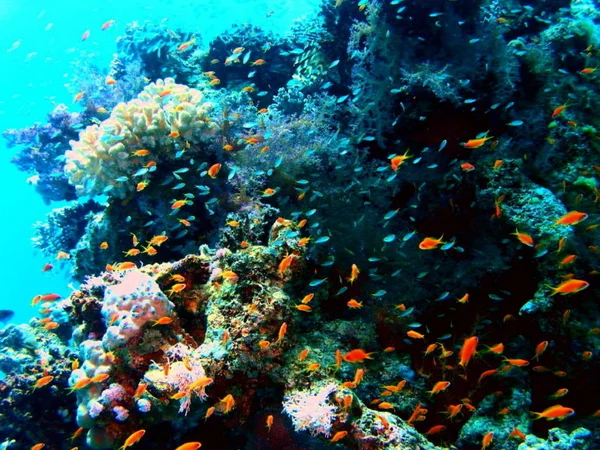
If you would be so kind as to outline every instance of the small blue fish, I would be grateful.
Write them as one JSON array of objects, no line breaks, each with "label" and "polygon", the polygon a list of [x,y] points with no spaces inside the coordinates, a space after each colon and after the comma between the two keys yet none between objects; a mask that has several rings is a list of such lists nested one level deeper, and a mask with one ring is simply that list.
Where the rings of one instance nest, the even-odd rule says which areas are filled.
[{"label": "small blue fish", "polygon": [[315,240],[316,245],[317,244],[324,243],[330,240],[330,237],[328,236],[323,236]]},{"label": "small blue fish", "polygon": [[383,290],[378,290],[376,293],[372,294],[371,295],[371,296],[376,297],[381,297],[383,296],[388,292],[386,291],[382,289]]},{"label": "small blue fish", "polygon": [[349,95],[346,95],[339,97],[336,102],[337,103],[339,104],[342,103],[348,99]]},{"label": "small blue fish", "polygon": [[181,174],[181,173],[185,173],[189,171],[189,168],[188,167],[184,167],[174,171],[174,173]]},{"label": "small blue fish", "polygon": [[397,237],[393,234],[391,234],[383,238],[383,241],[387,243],[389,243],[393,242],[396,238]]},{"label": "small blue fish", "polygon": [[344,293],[348,290],[348,288],[344,286],[345,287],[340,288],[336,294],[336,296],[338,296]]},{"label": "small blue fish", "polygon": [[507,126],[511,126],[516,127],[523,125],[525,123],[521,120],[515,120],[506,124]]},{"label": "small blue fish", "polygon": [[148,173],[148,168],[143,168],[141,169],[140,169],[132,176],[137,177],[142,176]]},{"label": "small blue fish", "polygon": [[317,211],[316,209],[312,209],[306,212],[306,216],[309,217],[315,214]]},{"label": "small blue fish", "polygon": [[312,280],[309,284],[309,286],[314,287],[316,287],[322,284],[326,281],[327,281],[327,278],[323,278],[325,279],[318,279]]},{"label": "small blue fish", "polygon": [[446,146],[447,144],[447,140],[443,140],[440,144],[439,149],[438,147],[438,152],[443,150]]},{"label": "small blue fish", "polygon": [[124,182],[128,181],[128,177],[124,176],[123,176],[116,178],[115,181],[120,182]]},{"label": "small blue fish", "polygon": [[180,183],[179,183],[173,187],[171,188],[174,190],[182,189],[182,188],[186,186],[186,184],[182,182]]},{"label": "small blue fish", "polygon": [[334,61],[329,65],[329,69],[333,68],[337,66],[339,64],[340,60],[339,59]]},{"label": "small blue fish", "polygon": [[385,214],[384,216],[384,220],[389,220],[395,216],[399,211],[399,209],[395,210],[392,210]]}]

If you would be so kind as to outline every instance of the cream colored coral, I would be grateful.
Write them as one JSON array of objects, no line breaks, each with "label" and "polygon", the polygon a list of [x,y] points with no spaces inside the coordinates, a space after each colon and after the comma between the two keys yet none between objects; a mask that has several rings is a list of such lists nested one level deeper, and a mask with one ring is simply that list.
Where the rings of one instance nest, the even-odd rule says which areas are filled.
[{"label": "cream colored coral", "polygon": [[[105,192],[112,196],[123,198],[135,190],[136,184],[146,178],[133,176],[148,161],[152,160],[158,162],[175,158],[176,145],[198,144],[206,140],[217,131],[217,125],[208,117],[213,105],[204,101],[202,92],[174,82],[170,77],[150,84],[134,100],[116,105],[109,118],[97,125],[90,126],[81,132],[78,141],[71,141],[71,150],[66,152],[66,164],[64,169],[70,183],[75,186],[79,195],[95,195]],[[144,159],[133,157],[132,153],[140,149],[148,149],[152,154]],[[127,181],[116,181],[122,177],[127,177]]]}]

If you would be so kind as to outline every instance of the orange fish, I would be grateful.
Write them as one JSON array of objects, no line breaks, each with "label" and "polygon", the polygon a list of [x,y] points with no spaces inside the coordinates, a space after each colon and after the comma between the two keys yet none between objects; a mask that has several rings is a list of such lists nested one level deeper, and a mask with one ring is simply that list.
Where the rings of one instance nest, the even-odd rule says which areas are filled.
[{"label": "orange fish", "polygon": [[122,450],[135,444],[141,440],[145,433],[145,430],[141,429],[133,433],[128,437],[123,445],[117,450]]},{"label": "orange fish", "polygon": [[513,359],[505,358],[503,361],[507,363],[511,366],[522,367],[529,365],[529,361],[528,360],[520,359]]},{"label": "orange fish", "polygon": [[563,420],[568,417],[574,414],[575,412],[572,408],[564,407],[561,405],[555,405],[546,409],[542,412],[538,413],[533,411],[530,413],[536,416],[533,420],[544,418],[548,421],[556,419]]},{"label": "orange fish", "polygon": [[588,287],[589,283],[583,280],[574,279],[570,279],[560,284],[560,285],[555,288],[551,286],[545,285],[553,291],[551,296],[558,294],[564,295],[576,293],[581,291]]},{"label": "orange fish", "polygon": [[473,337],[466,338],[460,351],[460,360],[459,365],[466,368],[472,356],[476,354],[476,350],[478,343],[479,338],[476,336],[471,336]]},{"label": "orange fish", "polygon": [[220,84],[221,82],[221,80],[217,78],[212,79],[209,83],[211,86],[215,86]]},{"label": "orange fish", "polygon": [[293,255],[289,255],[285,257],[284,257],[280,263],[278,269],[279,274],[281,275],[286,272],[286,271],[290,266],[292,261],[295,256]]},{"label": "orange fish", "polygon": [[276,342],[277,343],[281,342],[285,336],[287,331],[287,327],[288,327],[286,322],[284,322],[280,327],[278,334],[278,338]]},{"label": "orange fish", "polygon": [[44,325],[44,327],[45,329],[50,330],[58,328],[61,325],[55,322],[49,322]]},{"label": "orange fish", "polygon": [[104,381],[109,378],[110,375],[106,373],[102,373],[94,376],[90,379],[90,383],[100,383]]},{"label": "orange fish", "polygon": [[314,297],[314,293],[310,293],[312,294],[307,294],[301,301],[301,303],[306,304],[310,303],[310,302]]},{"label": "orange fish", "polygon": [[85,41],[89,38],[90,34],[90,30],[89,29],[87,30],[83,33],[81,37],[81,41]]},{"label": "orange fish", "polygon": [[298,361],[303,361],[308,355],[310,351],[310,349],[308,348],[306,348],[299,353],[298,357]]},{"label": "orange fish", "polygon": [[535,354],[532,359],[532,360],[536,360],[544,353],[547,348],[548,344],[548,341],[542,341],[537,345],[535,350]]},{"label": "orange fish", "polygon": [[142,382],[141,382],[136,389],[135,393],[134,394],[134,398],[139,398],[145,392],[147,388],[147,384]]},{"label": "orange fish", "polygon": [[206,412],[205,417],[205,421],[214,413],[215,409],[215,407],[209,407]]},{"label": "orange fish", "polygon": [[162,317],[157,320],[155,320],[152,326],[163,325],[167,325],[173,322],[173,319],[170,317],[164,316],[166,317]]},{"label": "orange fish", "polygon": [[105,84],[108,85],[115,85],[117,81],[116,80],[116,79],[109,75],[105,78]]},{"label": "orange fish", "polygon": [[182,208],[184,205],[188,204],[189,201],[186,199],[184,200],[178,200],[172,203],[171,208],[172,209],[174,210]]},{"label": "orange fish", "polygon": [[447,427],[443,425],[434,425],[436,426],[432,426],[427,432],[423,433],[428,436],[431,435],[437,434],[444,431]]},{"label": "orange fish", "polygon": [[390,160],[391,167],[393,171],[397,171],[402,164],[408,159],[409,159],[413,156],[409,155],[408,154],[408,149],[403,155],[399,155],[394,157]]},{"label": "orange fish", "polygon": [[207,173],[211,178],[215,179],[221,169],[222,165],[220,163],[216,163],[209,168]]},{"label": "orange fish", "polygon": [[199,442],[190,442],[183,444],[175,449],[177,450],[196,450],[198,449],[203,445]]},{"label": "orange fish", "polygon": [[261,66],[259,65],[263,65],[267,62],[263,59],[258,59],[256,60],[249,65],[253,66],[257,66],[255,65]]},{"label": "orange fish", "polygon": [[484,379],[497,373],[498,373],[498,370],[494,369],[489,369],[491,370],[484,371],[480,376],[478,380],[478,384],[480,384],[483,380]]},{"label": "orange fish", "polygon": [[459,298],[457,298],[457,302],[464,304],[468,302],[469,300],[469,295],[467,292],[463,297]]},{"label": "orange fish", "polygon": [[438,381],[434,386],[431,391],[426,391],[429,392],[431,396],[432,395],[437,394],[447,389],[451,384],[450,382],[446,381]]},{"label": "orange fish", "polygon": [[110,246],[109,245],[105,240],[104,242],[102,242],[99,246],[100,249],[106,249]]},{"label": "orange fish", "polygon": [[34,445],[29,449],[32,450],[40,450],[46,445],[43,443],[39,443]]},{"label": "orange fish", "polygon": [[335,434],[330,441],[331,442],[337,442],[344,438],[349,433],[346,431],[340,431],[336,433]]},{"label": "orange fish", "polygon": [[54,378],[54,376],[52,376],[48,375],[38,379],[33,386],[34,390],[41,387],[48,385]]},{"label": "orange fish", "polygon": [[562,265],[567,265],[573,263],[577,257],[577,255],[572,254],[567,256],[560,261],[559,265],[564,266]]},{"label": "orange fish", "polygon": [[356,264],[352,264],[351,269],[351,276],[346,279],[352,284],[357,280],[358,276],[360,273],[360,271]]},{"label": "orange fish", "polygon": [[568,394],[568,392],[569,392],[567,388],[563,388],[559,389],[551,395],[548,397],[552,399],[557,399],[562,397]]},{"label": "orange fish", "polygon": [[560,219],[556,220],[554,225],[562,225],[566,226],[575,225],[588,218],[588,214],[582,212],[576,211],[571,211],[564,215]]},{"label": "orange fish", "polygon": [[552,115],[551,117],[554,118],[558,116],[566,109],[568,105],[567,104],[563,104],[563,105],[557,107],[553,110]]},{"label": "orange fish", "polygon": [[90,384],[91,383],[91,379],[85,377],[80,379],[71,387],[70,392],[71,393],[76,390],[79,390],[84,388]]},{"label": "orange fish", "polygon": [[215,379],[208,377],[201,377],[199,378],[198,378],[188,385],[187,389],[190,391],[194,391],[194,390],[203,388],[213,383]]},{"label": "orange fish", "polygon": [[587,361],[591,359],[593,355],[594,354],[590,351],[584,351],[582,354],[582,360]]},{"label": "orange fish", "polygon": [[102,32],[103,31],[108,29],[116,23],[117,22],[113,19],[106,21],[101,27]]},{"label": "orange fish", "polygon": [[513,429],[509,435],[509,437],[515,437],[521,440],[525,440],[526,436],[526,435],[517,428],[513,428]]},{"label": "orange fish", "polygon": [[586,67],[580,71],[580,73],[585,74],[589,74],[594,73],[597,69],[599,67],[592,68]]},{"label": "orange fish", "polygon": [[347,306],[353,309],[358,309],[363,307],[363,306],[362,302],[358,302],[357,300],[353,299],[352,299],[347,302]]},{"label": "orange fish", "polygon": [[525,245],[529,246],[530,247],[534,247],[535,245],[533,238],[528,234],[519,232],[516,228],[516,232],[511,234],[516,236],[519,241]]},{"label": "orange fish", "polygon": [[197,38],[194,38],[189,41],[185,42],[181,44],[177,47],[177,51],[183,51],[187,49],[195,43],[196,39]]},{"label": "orange fish", "polygon": [[413,330],[411,330],[406,333],[408,337],[412,338],[413,339],[424,339],[425,337],[424,335]]},{"label": "orange fish", "polygon": [[264,190],[262,194],[266,197],[267,196],[271,196],[275,194],[276,192],[276,190],[272,188],[268,188]]},{"label": "orange fish", "polygon": [[500,343],[496,345],[491,347],[488,347],[488,350],[493,353],[500,354],[502,354],[504,349],[504,347],[503,343]]},{"label": "orange fish", "polygon": [[468,172],[472,171],[476,168],[475,167],[473,164],[466,162],[464,164],[463,162],[460,166],[463,171]]},{"label": "orange fish", "polygon": [[138,183],[137,183],[136,187],[136,191],[139,192],[143,191],[148,185],[150,183],[147,181],[143,181]]},{"label": "orange fish", "polygon": [[273,415],[268,415],[267,419],[266,420],[266,427],[268,428],[268,432],[270,432],[273,424],[274,419]]},{"label": "orange fish", "polygon": [[482,445],[481,450],[484,450],[489,447],[489,446],[492,442],[494,434],[494,432],[489,432],[483,437],[482,441]]},{"label": "orange fish", "polygon": [[299,310],[299,311],[308,312],[312,311],[312,309],[309,305],[303,304],[298,304],[300,305],[295,305],[295,308]]},{"label": "orange fish", "polygon": [[362,362],[366,359],[374,359],[370,356],[376,353],[374,352],[368,353],[361,349],[356,349],[344,354],[343,358],[346,362],[353,363],[358,363]]},{"label": "orange fish", "polygon": [[419,249],[424,250],[431,250],[435,249],[439,246],[444,244],[446,243],[442,241],[443,235],[438,239],[431,237],[427,237],[421,241],[419,245]]},{"label": "orange fish", "polygon": [[53,269],[54,266],[52,264],[48,263],[46,264],[45,264],[41,270],[43,272],[47,272]]},{"label": "orange fish", "polygon": [[168,137],[171,138],[176,138],[180,136],[180,133],[177,131],[173,131],[169,133]]},{"label": "orange fish", "polygon": [[485,136],[482,138],[477,138],[468,140],[467,142],[462,144],[464,148],[472,149],[479,148],[483,146],[487,141],[492,139],[495,137],[491,136]]}]

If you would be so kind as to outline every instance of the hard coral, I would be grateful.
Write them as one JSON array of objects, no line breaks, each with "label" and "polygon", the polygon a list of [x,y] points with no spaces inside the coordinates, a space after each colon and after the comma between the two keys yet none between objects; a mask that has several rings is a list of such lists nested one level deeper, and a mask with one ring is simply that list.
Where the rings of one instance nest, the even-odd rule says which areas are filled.
[{"label": "hard coral", "polygon": [[130,177],[138,176],[137,181],[143,181],[143,175],[151,172],[150,168],[140,169],[140,161],[131,154],[137,150],[151,148],[153,161],[158,162],[175,159],[175,149],[179,143],[199,144],[216,131],[216,125],[211,122],[208,115],[212,107],[210,103],[203,102],[203,95],[200,91],[175,83],[173,79],[168,78],[148,85],[136,99],[126,103],[119,103],[111,113],[110,118],[81,132],[78,141],[70,141],[72,150],[66,152],[65,173],[80,195],[108,193],[112,196],[123,198],[136,189],[136,182],[131,182]]}]

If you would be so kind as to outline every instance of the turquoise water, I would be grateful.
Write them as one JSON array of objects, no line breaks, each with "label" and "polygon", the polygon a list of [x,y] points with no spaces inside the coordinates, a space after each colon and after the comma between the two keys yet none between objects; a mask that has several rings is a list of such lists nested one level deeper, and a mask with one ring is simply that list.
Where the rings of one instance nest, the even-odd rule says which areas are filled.
[{"label": "turquoise water", "polygon": [[[201,33],[205,45],[216,35],[236,23],[251,23],[278,33],[285,33],[296,20],[310,20],[320,2],[305,0],[271,1],[230,0],[226,1],[205,0],[197,1],[57,1],[53,2],[2,0],[0,4],[0,84],[4,88],[0,100],[0,129],[28,127],[37,121],[43,122],[55,104],[64,103],[77,112],[79,108],[71,103],[76,90],[70,84],[75,62],[82,57],[91,57],[99,67],[106,67],[116,49],[115,40],[124,31],[125,25],[134,21],[159,23],[166,21],[173,27]],[[37,294],[51,292],[68,295],[70,281],[58,265],[49,273],[42,273],[41,268],[50,261],[34,250],[30,240],[33,234],[32,223],[44,220],[45,215],[60,204],[45,205],[26,180],[28,175],[19,171],[9,161],[17,149],[6,149],[4,138],[0,140],[0,212],[0,256],[0,283],[4,287],[0,299],[0,309],[11,309],[15,311],[14,323],[26,322],[36,312],[29,305],[31,298]],[[108,20],[116,20],[115,25],[103,32],[100,27]],[[90,38],[82,42],[81,37],[86,30],[90,30]]]}]

